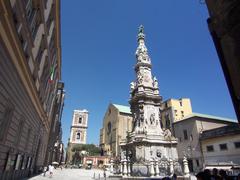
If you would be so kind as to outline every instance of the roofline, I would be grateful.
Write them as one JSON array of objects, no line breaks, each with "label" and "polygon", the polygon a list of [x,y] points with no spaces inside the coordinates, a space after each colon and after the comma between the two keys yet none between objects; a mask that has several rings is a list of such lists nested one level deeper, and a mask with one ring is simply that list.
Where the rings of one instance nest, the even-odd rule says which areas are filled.
[{"label": "roofline", "polygon": [[174,124],[183,121],[190,119],[194,117],[206,118],[218,121],[225,122],[233,123],[237,123],[237,120],[235,119],[233,119],[222,117],[210,115],[198,113],[193,113],[180,120],[176,122],[174,122]]},{"label": "roofline", "polygon": [[[216,132],[222,129],[226,129],[227,127],[227,131],[223,133],[225,134],[224,135],[229,135],[231,136],[238,135],[240,134],[240,130],[239,128],[240,126],[237,122],[236,124],[224,126],[212,129],[206,130],[204,130],[200,136],[200,140],[204,140],[216,138],[224,136],[222,135],[224,134],[219,133],[221,134],[214,134],[214,132]],[[208,134],[208,133],[212,136],[206,135],[206,137],[203,136],[203,134]],[[231,128],[231,130],[228,129]],[[213,134],[210,133],[212,132]]]},{"label": "roofline", "polygon": [[169,98],[163,101],[163,103],[171,100],[175,100],[188,99],[190,100],[190,98],[185,98],[183,97],[178,99],[176,98]]},{"label": "roofline", "polygon": [[81,110],[75,109],[74,112],[84,112],[88,113],[90,112],[85,109]]},{"label": "roofline", "polygon": [[127,108],[131,108],[128,106],[119,104],[111,103],[111,105],[112,105],[118,110],[119,114],[121,113],[126,114],[130,114],[131,115],[133,113],[129,112],[131,113],[125,112],[123,112],[119,110],[116,106],[123,106]]}]

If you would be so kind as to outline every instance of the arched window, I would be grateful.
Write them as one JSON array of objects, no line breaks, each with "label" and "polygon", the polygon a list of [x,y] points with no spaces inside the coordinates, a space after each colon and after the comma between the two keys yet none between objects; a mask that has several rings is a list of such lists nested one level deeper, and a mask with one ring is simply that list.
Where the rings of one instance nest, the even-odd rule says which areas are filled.
[{"label": "arched window", "polygon": [[80,132],[78,132],[76,138],[77,139],[79,140],[80,138]]},{"label": "arched window", "polygon": [[82,116],[79,116],[79,122],[81,125],[82,121]]},{"label": "arched window", "polygon": [[107,134],[110,134],[111,132],[111,130],[112,126],[110,121],[107,126]]}]

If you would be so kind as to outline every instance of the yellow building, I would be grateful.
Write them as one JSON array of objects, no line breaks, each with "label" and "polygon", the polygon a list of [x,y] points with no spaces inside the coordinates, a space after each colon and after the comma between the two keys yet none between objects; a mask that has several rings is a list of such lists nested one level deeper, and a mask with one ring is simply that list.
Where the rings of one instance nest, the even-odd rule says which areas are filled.
[{"label": "yellow building", "polygon": [[120,105],[114,104],[110,104],[105,114],[103,121],[103,126],[100,131],[100,146],[103,150],[106,155],[118,156],[120,152],[120,145],[119,147],[120,142],[124,140],[126,137],[128,132],[132,130],[132,115],[129,107],[127,106]]},{"label": "yellow building", "polygon": [[172,125],[173,123],[178,121],[191,114],[192,114],[192,111],[191,102],[189,98],[183,98],[179,99],[171,99],[164,101],[161,105],[161,112],[162,124],[164,128],[172,129]]}]

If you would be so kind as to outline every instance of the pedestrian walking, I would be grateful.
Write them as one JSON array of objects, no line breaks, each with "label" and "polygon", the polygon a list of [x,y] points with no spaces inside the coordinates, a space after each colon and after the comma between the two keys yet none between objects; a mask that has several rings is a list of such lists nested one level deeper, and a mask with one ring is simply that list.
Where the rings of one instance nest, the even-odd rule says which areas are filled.
[{"label": "pedestrian walking", "polygon": [[53,175],[53,172],[54,166],[50,165],[49,166],[50,179]]},{"label": "pedestrian walking", "polygon": [[105,180],[106,180],[106,170],[104,169],[103,175]]},{"label": "pedestrian walking", "polygon": [[44,166],[43,173],[44,178],[46,175],[47,170],[47,166]]}]

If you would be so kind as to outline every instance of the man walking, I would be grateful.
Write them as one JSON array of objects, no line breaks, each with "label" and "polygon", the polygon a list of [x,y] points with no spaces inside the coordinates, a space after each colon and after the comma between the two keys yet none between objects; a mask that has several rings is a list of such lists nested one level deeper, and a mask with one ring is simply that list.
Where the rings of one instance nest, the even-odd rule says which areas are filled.
[{"label": "man walking", "polygon": [[49,166],[50,178],[53,176],[53,171],[54,167],[50,164]]},{"label": "man walking", "polygon": [[43,171],[43,176],[45,177],[46,176],[47,168],[45,165]]}]

